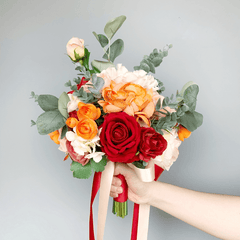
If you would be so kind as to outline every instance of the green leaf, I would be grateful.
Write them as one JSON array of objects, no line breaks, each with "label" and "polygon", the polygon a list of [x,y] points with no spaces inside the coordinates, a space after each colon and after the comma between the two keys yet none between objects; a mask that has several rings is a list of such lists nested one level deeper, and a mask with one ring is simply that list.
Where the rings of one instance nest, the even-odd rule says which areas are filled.
[{"label": "green leaf", "polygon": [[185,112],[185,114],[178,119],[178,122],[190,131],[192,132],[198,128],[198,127],[202,125],[203,119],[203,115],[195,111],[193,112],[187,111],[189,112]]},{"label": "green leaf", "polygon": [[32,90],[31,95],[30,99],[31,98],[34,98],[36,103],[37,101],[38,103],[38,97],[40,96],[36,95]]},{"label": "green leaf", "polygon": [[115,67],[115,65],[113,63],[109,62],[100,61],[96,60],[93,60],[91,64],[92,64],[93,67],[97,69],[101,72],[104,70],[105,70],[110,67]]},{"label": "green leaf", "polygon": [[83,164],[73,161],[72,160],[71,169],[69,170],[73,171],[73,177],[75,177],[81,179],[87,179],[91,176],[92,172],[92,168],[90,162],[89,162],[84,166],[81,165]]},{"label": "green leaf", "polygon": [[198,91],[199,93],[199,88],[197,84],[192,84],[191,86],[187,87],[183,94],[184,102],[189,108],[189,112],[190,110],[191,112],[195,110],[196,106]]},{"label": "green leaf", "polygon": [[111,39],[117,31],[121,26],[126,19],[126,16],[122,15],[123,16],[120,16],[109,21],[105,26],[104,31],[106,35],[109,38],[107,39]]},{"label": "green leaf", "polygon": [[83,59],[83,63],[82,63],[84,67],[88,70],[89,70],[89,63],[90,53],[86,47],[85,47],[84,51],[85,49],[85,55]]},{"label": "green leaf", "polygon": [[73,80],[76,84],[80,84],[81,80],[79,77],[78,78],[74,78]]},{"label": "green leaf", "polygon": [[67,105],[70,100],[70,99],[66,92],[63,92],[59,98],[58,103],[58,109],[62,115],[63,116],[67,119],[68,117]]},{"label": "green leaf", "polygon": [[58,98],[52,95],[39,95],[38,99],[38,103],[41,108],[45,111],[50,111],[54,110],[58,108]]},{"label": "green leaf", "polygon": [[105,154],[104,156],[103,154],[102,159],[101,161],[97,163],[92,159],[90,161],[92,168],[95,172],[102,172],[104,170],[107,163],[107,160]]},{"label": "green leaf", "polygon": [[103,48],[109,43],[108,39],[105,35],[101,34],[96,34],[96,32],[93,32],[94,35],[99,42]]},{"label": "green leaf", "polygon": [[66,87],[70,87],[72,85],[70,80],[63,85]]},{"label": "green leaf", "polygon": [[[123,52],[124,48],[124,43],[122,39],[117,39],[112,45],[111,43],[110,50],[110,61],[113,63],[116,57],[117,57]],[[109,53],[109,48],[107,51],[107,54],[105,53],[103,56],[103,58],[108,60],[108,55],[106,55]]]},{"label": "green leaf", "polygon": [[145,167],[142,160],[138,160],[140,161],[135,161],[131,163],[136,166],[136,167],[141,169],[145,169]]},{"label": "green leaf", "polygon": [[77,85],[73,85],[72,87],[71,85],[71,90],[75,91],[78,90],[77,87]]},{"label": "green leaf", "polygon": [[160,111],[159,110],[161,107],[161,99],[159,98],[157,102],[156,107],[155,106],[156,111]]},{"label": "green leaf", "polygon": [[54,110],[45,112],[39,116],[36,122],[37,127],[39,134],[44,135],[48,134],[63,127],[65,125],[65,121],[62,115],[58,109]]},{"label": "green leaf", "polygon": [[62,140],[64,138],[68,130],[68,128],[66,124],[62,129],[61,138]]},{"label": "green leaf", "polygon": [[31,121],[31,127],[37,124],[36,123],[36,122],[32,120]]}]

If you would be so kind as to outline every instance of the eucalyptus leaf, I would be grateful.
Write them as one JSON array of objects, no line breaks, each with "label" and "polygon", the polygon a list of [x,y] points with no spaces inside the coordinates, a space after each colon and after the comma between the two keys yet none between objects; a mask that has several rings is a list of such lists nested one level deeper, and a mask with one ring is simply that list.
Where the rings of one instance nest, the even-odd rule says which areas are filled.
[{"label": "eucalyptus leaf", "polygon": [[38,103],[41,108],[45,111],[50,111],[54,110],[58,108],[58,98],[52,95],[39,95],[38,98]]},{"label": "eucalyptus leaf", "polygon": [[31,127],[37,124],[36,123],[36,122],[32,120],[31,121]]},{"label": "eucalyptus leaf", "polygon": [[189,108],[189,111],[194,111],[196,107],[197,97],[199,90],[199,88],[197,84],[193,84],[187,88],[184,92],[183,94],[184,102]]},{"label": "eucalyptus leaf", "polygon": [[106,36],[102,34],[98,34],[96,38],[97,38],[100,44],[103,48],[107,45],[108,45],[109,41],[107,37]]},{"label": "eucalyptus leaf", "polygon": [[178,119],[178,121],[179,123],[190,131],[192,132],[198,128],[198,127],[202,125],[203,121],[203,115],[195,111],[193,112],[187,111],[189,112],[185,112],[185,114]]},{"label": "eucalyptus leaf", "polygon": [[62,115],[58,109],[54,110],[45,112],[39,116],[36,122],[37,127],[39,134],[44,135],[46,135],[57,130],[61,128],[65,125],[65,121]]},{"label": "eucalyptus leaf", "polygon": [[126,16],[122,15],[123,16],[120,16],[109,21],[105,26],[104,31],[106,35],[109,38],[107,39],[111,39],[117,31],[121,26],[126,19]]},{"label": "eucalyptus leaf", "polygon": [[70,87],[72,85],[70,80],[63,85],[66,87]]},{"label": "eucalyptus leaf", "polygon": [[100,61],[96,60],[93,60],[91,63],[93,67],[97,69],[101,72],[104,70],[105,70],[110,67],[115,67],[115,65],[113,63],[109,62]]},{"label": "eucalyptus leaf", "polygon": [[68,128],[66,124],[62,129],[61,135],[61,139],[63,139],[65,137],[68,130]]},{"label": "eucalyptus leaf", "polygon": [[67,93],[65,92],[63,92],[59,98],[58,103],[58,109],[62,115],[63,116],[67,119],[68,117],[67,105],[70,100],[70,99]]},{"label": "eucalyptus leaf", "polygon": [[82,164],[74,161],[72,161],[71,168],[70,170],[73,171],[73,177],[81,179],[87,179],[91,176],[92,172],[92,168],[90,163],[89,161],[86,165],[82,166]]},{"label": "eucalyptus leaf", "polygon": [[[122,39],[117,39],[112,45],[111,43],[110,50],[110,58],[109,60],[113,63],[116,57],[118,57],[123,52],[124,48],[124,43]],[[108,60],[109,48],[107,51],[107,55],[106,52],[103,56],[103,58]]]}]

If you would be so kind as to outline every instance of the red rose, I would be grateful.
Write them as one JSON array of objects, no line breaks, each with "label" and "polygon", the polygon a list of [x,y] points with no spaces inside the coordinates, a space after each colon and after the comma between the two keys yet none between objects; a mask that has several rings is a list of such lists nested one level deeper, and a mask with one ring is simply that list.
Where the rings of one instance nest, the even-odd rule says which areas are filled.
[{"label": "red rose", "polygon": [[77,115],[77,111],[75,110],[71,112],[69,112],[69,117],[72,117],[77,119],[78,120],[79,120]]},{"label": "red rose", "polygon": [[151,158],[155,158],[156,156],[160,155],[164,152],[167,147],[167,142],[163,136],[155,131],[154,129],[150,127],[150,128],[141,127],[141,139],[139,147],[139,152],[140,152],[138,156],[139,158],[139,160],[144,160],[142,161],[148,162]]},{"label": "red rose", "polygon": [[[85,79],[85,77],[82,77],[81,81],[78,85],[77,83],[77,87],[78,91],[81,87],[81,86],[85,85],[88,81],[84,81]],[[69,91],[68,94],[71,94],[75,91]]]},{"label": "red rose", "polygon": [[85,156],[80,155],[75,152],[73,148],[73,146],[72,146],[70,141],[66,141],[66,147],[69,154],[69,155],[73,161],[80,163],[84,166],[85,165],[89,162],[90,159],[86,158],[85,157]]},{"label": "red rose", "polygon": [[100,138],[102,150],[107,156],[109,160],[113,162],[117,162],[130,163],[134,161],[133,157],[134,157],[138,150],[138,146],[140,141],[141,131],[140,125],[137,122],[134,117],[130,116],[122,111],[117,113],[111,113],[106,116],[103,123]]}]

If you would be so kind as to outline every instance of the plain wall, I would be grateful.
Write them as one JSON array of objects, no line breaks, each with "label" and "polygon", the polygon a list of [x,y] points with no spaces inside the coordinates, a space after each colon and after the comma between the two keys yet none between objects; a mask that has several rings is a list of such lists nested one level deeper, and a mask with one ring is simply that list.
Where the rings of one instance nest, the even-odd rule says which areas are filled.
[{"label": "plain wall", "polygon": [[[143,55],[148,54],[155,48],[162,49],[167,43],[172,43],[173,47],[154,75],[163,82],[166,88],[163,96],[169,96],[182,88],[187,81],[195,81],[200,87],[197,109],[204,117],[203,125],[193,133],[180,147],[180,156],[169,171],[162,174],[161,181],[198,191],[236,195],[240,196],[239,122],[240,56],[240,0],[182,0],[116,1],[43,0],[39,1],[29,0],[0,0],[0,102],[1,106],[0,131],[0,240],[43,240],[88,239],[88,224],[92,177],[88,180],[73,179],[70,169],[70,160],[63,162],[64,155],[47,136],[40,136],[35,127],[30,128],[30,119],[36,120],[42,112],[33,100],[29,100],[31,90],[38,94],[51,94],[59,97],[62,92],[67,90],[63,84],[77,76],[73,65],[67,56],[65,46],[72,36],[83,38],[91,54],[91,60],[96,59],[101,60],[103,50],[91,32],[103,33],[103,28],[108,20],[121,15],[126,15],[127,19],[113,39],[122,38],[125,43],[125,49],[122,55],[116,59],[115,63],[122,63],[131,71],[142,59]],[[210,240],[215,238],[155,208],[151,208],[150,222],[148,239]],[[129,215],[123,220],[114,216],[111,212],[111,199],[105,231],[105,239],[123,240],[130,239],[132,211],[132,203],[129,203]],[[94,217],[96,221],[98,200],[94,206]]]}]

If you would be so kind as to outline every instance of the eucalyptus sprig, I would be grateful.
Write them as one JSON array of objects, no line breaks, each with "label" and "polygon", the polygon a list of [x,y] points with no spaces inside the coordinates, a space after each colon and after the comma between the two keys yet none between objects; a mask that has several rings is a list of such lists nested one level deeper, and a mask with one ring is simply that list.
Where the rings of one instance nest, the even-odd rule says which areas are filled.
[{"label": "eucalyptus sprig", "polygon": [[147,72],[148,73],[150,72],[155,73],[155,68],[159,66],[161,63],[164,57],[168,56],[168,52],[171,47],[172,49],[172,44],[168,44],[170,45],[166,45],[163,49],[163,51],[159,50],[159,51],[155,48],[149,56],[147,55],[145,55],[143,59],[140,63],[140,66],[136,66],[135,65],[134,70],[139,70],[141,69]]},{"label": "eucalyptus sprig", "polygon": [[[104,33],[107,35],[101,34],[97,34],[96,32],[92,32],[102,47],[104,51],[104,53],[103,58],[107,60],[107,62],[103,61],[97,61],[95,60],[91,62],[92,66],[100,71],[102,71],[106,69],[111,66],[114,66],[113,61],[123,52],[124,48],[124,43],[122,39],[118,39],[111,44],[111,39],[122,25],[125,20],[126,20],[126,16],[123,15],[108,21],[104,28]],[[105,48],[108,44],[108,49],[106,50]]]}]

